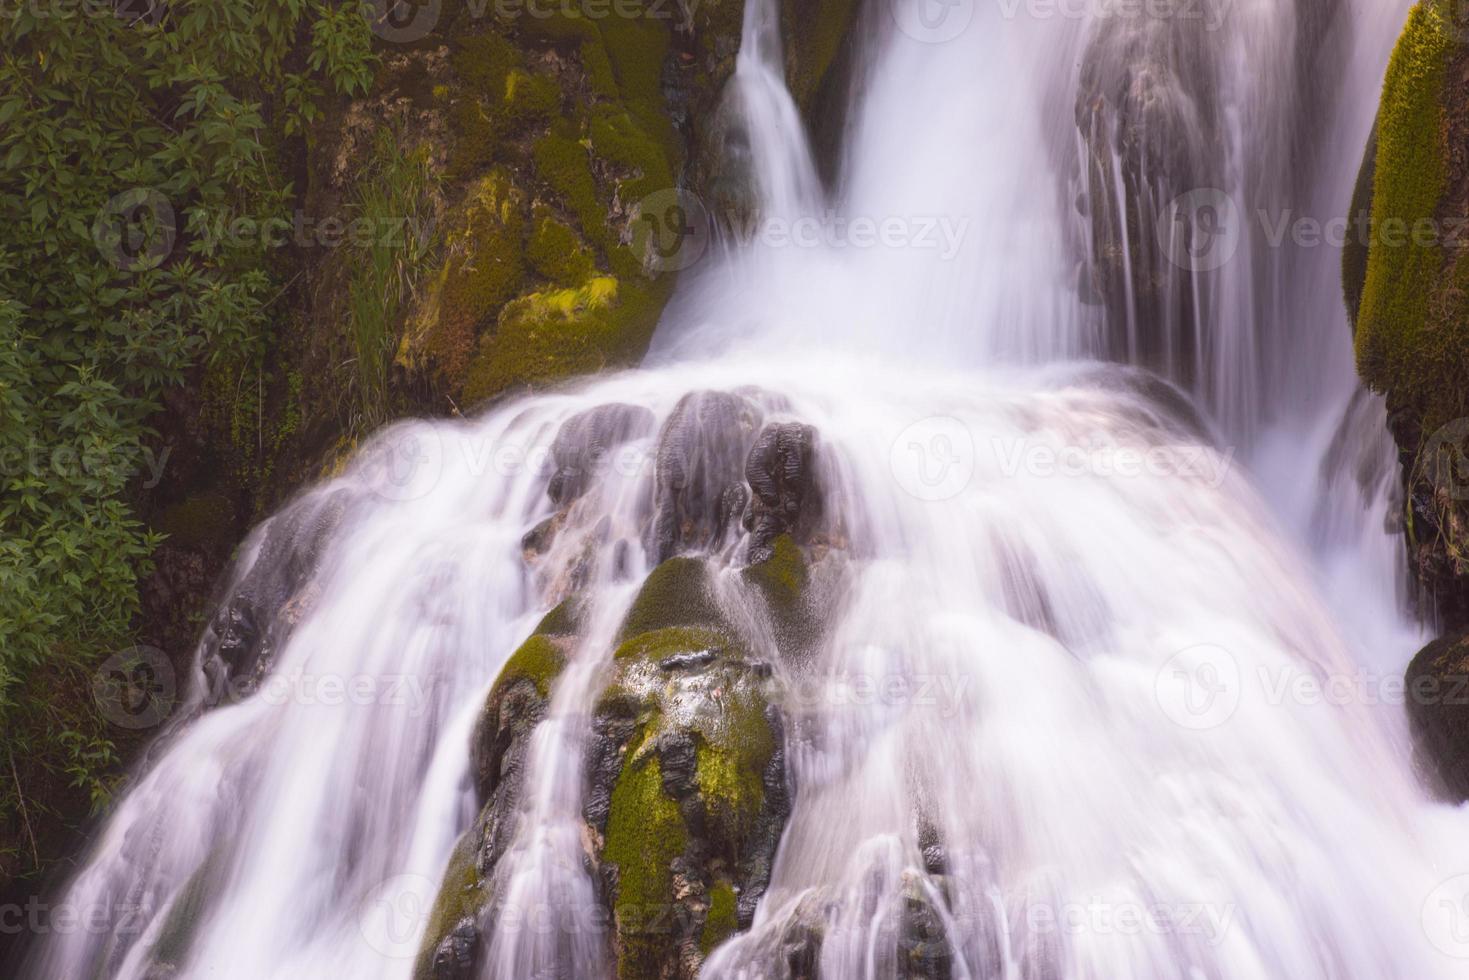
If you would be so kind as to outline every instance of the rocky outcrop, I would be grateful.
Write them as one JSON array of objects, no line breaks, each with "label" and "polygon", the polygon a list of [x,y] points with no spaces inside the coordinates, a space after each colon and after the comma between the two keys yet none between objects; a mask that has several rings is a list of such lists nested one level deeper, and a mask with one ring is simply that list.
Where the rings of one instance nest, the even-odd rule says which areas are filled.
[{"label": "rocky outcrop", "polygon": [[685,550],[718,550],[743,513],[748,492],[743,481],[746,460],[763,418],[762,410],[750,400],[732,392],[696,392],[683,397],[665,422],[659,438],[656,460],[655,514],[649,550],[658,562]]},{"label": "rocky outcrop", "polygon": [[656,418],[647,407],[624,404],[608,404],[577,414],[562,425],[553,441],[551,452],[555,470],[548,487],[548,496],[558,505],[565,506],[580,496],[607,460],[608,455],[631,440],[650,434],[656,427]]},{"label": "rocky outcrop", "polygon": [[594,711],[586,818],[601,845],[600,878],[612,915],[619,977],[695,977],[705,954],[738,928],[747,928],[768,882],[776,846],[791,807],[784,760],[784,720],[769,696],[772,665],[749,652],[712,605],[704,564],[694,559],[674,559],[658,569],[630,613],[614,661],[613,678]]},{"label": "rocky outcrop", "polygon": [[1371,213],[1367,254],[1348,253],[1344,269],[1345,289],[1354,319],[1358,370],[1368,385],[1386,396],[1390,428],[1399,448],[1404,488],[1404,520],[1410,560],[1430,614],[1450,633],[1469,625],[1469,455],[1469,300],[1469,270],[1463,251],[1469,212],[1469,89],[1462,83],[1469,71],[1469,39],[1456,6],[1439,0],[1425,0],[1414,8],[1394,53],[1384,85],[1373,146],[1369,148],[1354,207]]},{"label": "rocky outcrop", "polygon": [[[792,805],[785,761],[787,720],[774,697],[774,658],[787,655],[783,646],[758,651],[715,596],[710,563],[702,558],[676,557],[660,564],[648,577],[620,627],[603,690],[591,710],[583,808],[585,863],[606,910],[608,957],[621,977],[694,978],[709,950],[736,931],[747,928],[770,878],[776,848]],[[489,911],[494,907],[495,867],[514,840],[524,813],[521,803],[530,735],[545,717],[553,684],[576,646],[579,600],[569,600],[552,612],[507,663],[488,698],[473,741],[473,773],[483,808],[473,828],[459,842],[440,890],[416,968],[416,977],[452,980],[477,976]],[[787,535],[778,539],[774,561],[785,560],[792,584],[808,581],[803,557]],[[746,577],[756,606],[769,593]]]},{"label": "rocky outcrop", "polygon": [[813,426],[784,421],[767,426],[760,434],[750,452],[745,465],[745,478],[752,492],[743,520],[745,529],[750,532],[748,559],[751,564],[763,563],[774,555],[773,543],[781,534],[792,534],[799,543],[806,543],[821,513],[821,496],[816,474],[817,433]]},{"label": "rocky outcrop", "polygon": [[1405,687],[1410,725],[1414,739],[1416,760],[1423,779],[1452,803],[1469,801],[1469,635],[1460,634],[1442,638],[1430,644],[1417,654],[1408,668]]}]

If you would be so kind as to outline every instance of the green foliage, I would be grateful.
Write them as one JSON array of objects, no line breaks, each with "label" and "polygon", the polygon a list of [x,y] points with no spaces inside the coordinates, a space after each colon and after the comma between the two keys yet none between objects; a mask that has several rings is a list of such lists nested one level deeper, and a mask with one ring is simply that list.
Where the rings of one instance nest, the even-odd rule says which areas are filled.
[{"label": "green foliage", "polygon": [[321,5],[319,15],[312,28],[311,49],[308,62],[313,71],[324,74],[337,91],[350,95],[364,94],[370,86],[378,60],[372,49],[372,34],[367,17],[368,5],[350,0],[340,6]]},{"label": "green foliage", "polygon": [[348,300],[363,428],[372,428],[387,420],[388,369],[397,340],[396,328],[436,247],[431,231],[432,199],[436,183],[428,146],[421,146],[406,155],[400,152],[393,131],[384,128],[377,133],[373,156],[359,179],[351,209],[350,277]]},{"label": "green foliage", "polygon": [[[167,389],[181,383],[197,365],[258,353],[279,288],[263,236],[208,235],[212,221],[285,219],[292,193],[277,161],[284,136],[313,114],[314,80],[285,71],[313,19],[311,59],[340,91],[365,85],[370,60],[356,5],[307,7],[305,0],[174,0],[158,19],[95,15],[84,6],[63,17],[45,6],[19,5],[0,21],[0,337],[0,727],[27,785],[72,784],[100,802],[113,759],[107,729],[90,700],[90,670],[109,652],[130,645],[139,580],[157,543],[128,507],[147,459],[148,423]],[[15,776],[0,795],[0,827],[35,822]]]}]

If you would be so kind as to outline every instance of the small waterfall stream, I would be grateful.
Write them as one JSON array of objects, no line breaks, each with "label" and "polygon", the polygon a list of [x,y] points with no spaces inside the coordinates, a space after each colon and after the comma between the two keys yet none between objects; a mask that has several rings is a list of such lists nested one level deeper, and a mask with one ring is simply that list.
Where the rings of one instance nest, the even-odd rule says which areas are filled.
[{"label": "small waterfall stream", "polygon": [[[754,229],[685,276],[644,368],[517,401],[470,420],[400,423],[379,434],[343,476],[309,491],[252,535],[199,649],[191,697],[105,824],[68,896],[82,905],[137,908],[136,928],[59,934],[32,952],[30,977],[230,977],[411,977],[433,895],[478,807],[468,745],[487,693],[512,650],[570,593],[592,597],[581,633],[525,757],[528,786],[494,875],[501,904],[523,915],[489,922],[481,975],[499,980],[612,974],[582,823],[589,719],[623,615],[661,555],[653,528],[665,435],[691,395],[731,391],[758,420],[807,424],[819,434],[829,634],[810,656],[773,662],[789,718],[792,812],[751,927],[712,951],[702,975],[729,980],[790,975],[793,941],[819,932],[819,976],[908,977],[915,914],[957,978],[1432,978],[1463,974],[1425,935],[1420,914],[1438,882],[1469,865],[1464,817],[1427,801],[1413,782],[1400,706],[1292,696],[1299,680],[1398,676],[1420,635],[1402,614],[1399,542],[1386,528],[1395,476],[1380,403],[1357,390],[1332,249],[1271,244],[1254,214],[1334,216],[1346,205],[1402,3],[1332,0],[1178,3],[1179,18],[1035,17],[1024,3],[957,4],[973,21],[943,44],[914,36],[915,11],[869,10],[872,59],[857,71],[839,181],[824,189],[784,82],[775,0],[749,0],[733,95],[745,116],[759,200]],[[1216,268],[1172,262],[1168,237],[1146,234],[1180,197],[1202,189],[1239,212],[1238,251]],[[574,497],[555,490],[557,434],[606,405],[634,406],[621,448]],[[734,608],[749,534],[733,525],[702,543]],[[763,233],[803,221],[817,233],[809,246]],[[528,561],[527,532],[556,524],[552,544]],[[890,232],[859,244],[859,221]]]}]

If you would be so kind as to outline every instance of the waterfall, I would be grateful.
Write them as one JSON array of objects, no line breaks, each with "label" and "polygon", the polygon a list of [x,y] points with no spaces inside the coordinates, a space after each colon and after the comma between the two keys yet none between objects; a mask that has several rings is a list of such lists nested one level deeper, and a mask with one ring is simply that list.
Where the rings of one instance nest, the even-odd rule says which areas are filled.
[{"label": "waterfall", "polygon": [[[1078,16],[1042,16],[1024,2],[946,4],[964,29],[939,31],[926,0],[872,6],[838,179],[824,189],[783,79],[775,0],[748,0],[734,93],[748,132],[759,204],[749,226],[683,279],[644,368],[517,400],[472,419],[399,423],[378,434],[342,475],[306,492],[247,541],[197,653],[189,698],[105,823],[66,897],[81,907],[131,910],[116,926],[49,936],[25,965],[33,977],[411,977],[433,899],[479,806],[469,744],[492,684],[511,654],[568,595],[586,597],[581,629],[521,761],[527,779],[492,873],[501,905],[524,913],[484,923],[483,977],[608,976],[613,970],[583,823],[590,713],[606,682],[617,631],[645,578],[673,550],[708,556],[721,604],[766,653],[786,712],[792,810],[752,922],[703,961],[708,978],[789,976],[792,950],[806,948],[821,977],[903,977],[934,947],[952,976],[975,978],[1432,978],[1463,974],[1426,924],[1439,883],[1469,865],[1464,819],[1414,786],[1400,707],[1387,699],[1299,694],[1347,678],[1373,689],[1399,675],[1420,636],[1402,614],[1399,543],[1387,526],[1395,474],[1380,402],[1357,389],[1331,249],[1272,245],[1256,215],[1336,215],[1346,204],[1402,3],[1243,0],[1173,5],[1200,12],[1200,22],[1126,21],[1107,3]],[[752,532],[722,512],[691,517],[697,532],[667,531],[658,512],[668,443],[711,391],[740,419],[701,441],[704,474],[741,466],[763,426],[798,423],[817,433],[824,512],[812,545],[828,627],[816,649],[783,657],[768,625],[739,601]],[[1199,232],[1197,210],[1174,222],[1177,199],[1201,189],[1237,212],[1239,253],[1217,267],[1168,265],[1172,239],[1137,228]],[[564,471],[566,448],[599,452],[595,480]]]}]

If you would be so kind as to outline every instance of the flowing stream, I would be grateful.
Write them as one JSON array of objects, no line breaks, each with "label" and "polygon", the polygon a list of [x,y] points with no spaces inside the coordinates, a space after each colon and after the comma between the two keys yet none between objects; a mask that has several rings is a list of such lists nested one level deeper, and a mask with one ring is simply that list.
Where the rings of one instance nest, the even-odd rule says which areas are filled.
[{"label": "flowing stream", "polygon": [[[621,617],[658,557],[648,545],[659,430],[690,392],[737,391],[763,420],[797,420],[817,430],[835,576],[827,641],[803,664],[776,664],[790,694],[792,813],[752,927],[713,951],[705,977],[779,977],[794,924],[819,922],[821,977],[903,977],[902,913],[922,901],[951,951],[955,978],[1421,978],[1463,976],[1424,918],[1439,882],[1469,867],[1469,823],[1415,786],[1400,704],[1381,694],[1424,638],[1406,616],[1400,543],[1389,524],[1396,476],[1381,403],[1357,389],[1339,286],[1339,250],[1277,235],[1280,222],[1344,212],[1405,2],[1388,0],[1204,0],[1154,5],[905,0],[864,13],[837,183],[823,187],[783,77],[775,0],[747,0],[744,45],[728,95],[746,132],[755,206],[685,275],[643,368],[510,403],[473,420],[401,423],[380,434],[346,474],[305,494],[250,538],[199,650],[189,698],[102,829],[66,900],[135,914],[48,938],[26,964],[35,978],[154,977],[165,960],[183,977],[407,977],[449,854],[477,811],[467,745],[486,694],[507,657],[575,582],[594,610],[531,745],[521,827],[495,873],[509,904],[542,912],[541,928],[492,922],[484,977],[608,976],[606,936],[575,917],[596,902],[580,827],[587,722]],[[656,420],[576,501],[548,553],[528,564],[521,539],[555,511],[546,452],[568,418],[609,402],[645,406]],[[220,696],[239,633],[269,651],[243,695]],[[731,574],[746,560],[742,530],[703,548]],[[281,595],[273,621],[249,621],[232,596]],[[1297,682],[1351,679],[1351,697],[1304,697]]]}]

